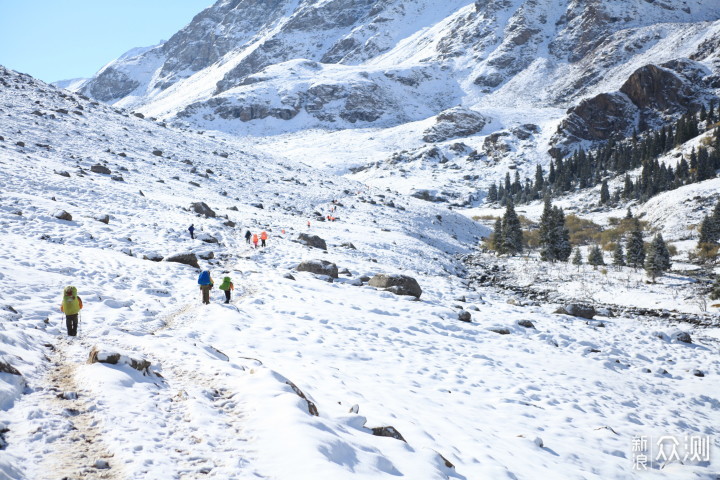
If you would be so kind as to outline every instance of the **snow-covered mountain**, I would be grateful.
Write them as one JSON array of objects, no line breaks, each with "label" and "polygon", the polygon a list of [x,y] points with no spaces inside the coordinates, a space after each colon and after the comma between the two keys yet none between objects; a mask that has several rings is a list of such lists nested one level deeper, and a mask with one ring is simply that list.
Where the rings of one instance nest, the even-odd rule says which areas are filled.
[{"label": "snow-covered mountain", "polygon": [[[0,423],[0,476],[11,479],[61,478],[152,479],[181,478],[410,478],[414,479],[537,478],[706,478],[718,469],[718,329],[624,315],[587,320],[554,313],[557,305],[536,303],[468,283],[464,258],[488,230],[450,209],[343,178],[261,151],[241,137],[171,127],[47,85],[0,67],[0,220],[5,248],[0,256]],[[590,268],[573,294],[626,300],[645,295],[656,308],[672,308],[691,281],[675,274],[661,286],[648,287],[629,269],[611,274],[628,278],[614,287]],[[658,446],[648,443],[646,472],[636,471],[636,439],[669,436],[707,441],[713,455],[684,463],[658,460]],[[176,253],[194,254],[218,281],[228,275],[236,282],[233,301],[225,306],[214,291],[211,306],[200,306],[196,268],[168,260]],[[67,338],[59,305],[62,288],[74,283],[84,301],[78,338]],[[423,290],[418,299],[369,286],[367,279],[378,273],[411,275]],[[519,257],[507,265],[525,280],[534,275],[546,282],[567,274],[565,266],[541,266]],[[337,264],[339,278],[300,271],[302,260]],[[270,232],[269,247],[253,250],[242,237],[245,230]],[[327,251],[298,242],[301,233],[318,235],[327,241]],[[692,301],[681,300],[680,312],[698,313]],[[205,202],[215,213],[196,214],[196,202]],[[186,229],[193,222],[198,237],[191,240]],[[339,218],[333,222],[318,220],[327,214]]]},{"label": "snow-covered mountain", "polygon": [[[81,93],[108,103],[137,110],[150,117],[193,127],[255,137],[272,151],[281,151],[287,135],[313,146],[313,162],[343,173],[352,167],[373,167],[361,179],[381,186],[387,170],[407,179],[408,190],[434,188],[461,203],[483,196],[478,183],[517,163],[522,172],[531,173],[535,165],[573,150],[577,146],[648,128],[715,98],[720,88],[720,4],[703,0],[562,0],[506,0],[433,2],[428,0],[355,0],[293,1],[222,0],[197,15],[190,24],[161,45],[111,62],[81,88]],[[418,170],[450,162],[456,171],[437,177],[433,186],[424,185]],[[308,162],[301,151],[287,153]]]}]

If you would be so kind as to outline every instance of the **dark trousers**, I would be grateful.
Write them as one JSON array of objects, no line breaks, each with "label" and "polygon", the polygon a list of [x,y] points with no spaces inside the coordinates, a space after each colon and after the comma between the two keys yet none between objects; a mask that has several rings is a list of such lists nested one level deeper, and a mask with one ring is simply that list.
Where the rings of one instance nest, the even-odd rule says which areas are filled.
[{"label": "dark trousers", "polygon": [[191,238],[194,239],[194,231],[190,231]]},{"label": "dark trousers", "polygon": [[66,315],[66,324],[68,336],[77,336],[78,320],[78,313],[73,315]]},{"label": "dark trousers", "polygon": [[225,303],[230,303],[231,293],[230,289],[226,289],[228,290],[224,290],[226,301],[225,299]]},{"label": "dark trousers", "polygon": [[266,240],[264,239],[261,240],[261,245],[262,247],[266,247]]},{"label": "dark trousers", "polygon": [[209,304],[210,302],[210,292],[211,286],[209,285],[203,285],[199,288],[201,288],[202,296],[202,303],[205,304]]}]

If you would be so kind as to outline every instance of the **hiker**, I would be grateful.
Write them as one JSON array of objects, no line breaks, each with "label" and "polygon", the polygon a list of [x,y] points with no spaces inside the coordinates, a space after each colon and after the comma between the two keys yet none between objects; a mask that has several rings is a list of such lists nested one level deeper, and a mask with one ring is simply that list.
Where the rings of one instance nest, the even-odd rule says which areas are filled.
[{"label": "hiker", "polygon": [[225,299],[226,299],[224,303],[228,304],[230,301],[231,295],[231,291],[234,290],[234,285],[231,280],[232,279],[228,276],[227,276],[223,278],[223,282],[222,283],[219,287],[219,289],[224,291],[225,295]]},{"label": "hiker", "polygon": [[210,290],[213,288],[214,282],[208,270],[203,270],[200,274],[198,278],[198,284],[200,285],[200,289],[202,293],[202,304],[210,304]]},{"label": "hiker", "polygon": [[60,308],[66,317],[66,324],[68,336],[75,336],[77,335],[79,311],[84,307],[81,299],[77,294],[77,289],[73,286],[69,286],[64,289],[62,302]]},{"label": "hiker", "polygon": [[250,244],[251,237],[252,235],[250,231],[248,229],[245,234],[246,243],[249,244]]},{"label": "hiker", "polygon": [[268,235],[266,231],[262,231],[261,235],[260,236],[261,241],[261,245],[263,248],[266,247],[266,240],[268,239]]},{"label": "hiker", "polygon": [[195,239],[194,234],[195,229],[194,224],[193,225],[192,223],[188,229],[189,233],[190,231],[191,239]]},{"label": "hiker", "polygon": [[254,245],[254,248],[257,248],[258,246],[258,236],[257,234],[253,234],[252,237],[252,241]]},{"label": "hiker", "polygon": [[307,227],[310,228],[311,224],[311,223],[308,219],[307,223]]}]

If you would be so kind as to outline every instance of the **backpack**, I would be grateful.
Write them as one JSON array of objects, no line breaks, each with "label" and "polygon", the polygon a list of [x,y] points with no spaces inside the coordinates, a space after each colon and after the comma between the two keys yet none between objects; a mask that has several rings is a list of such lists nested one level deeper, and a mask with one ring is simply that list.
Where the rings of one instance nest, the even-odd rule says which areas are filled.
[{"label": "backpack", "polygon": [[81,308],[79,298],[77,295],[77,291],[76,287],[72,286],[67,286],[63,291],[63,298],[62,303],[64,315],[73,315],[78,313]]},{"label": "backpack", "polygon": [[201,272],[198,278],[198,284],[201,285],[210,285],[211,283],[210,276],[210,272],[207,270]]},{"label": "backpack", "polygon": [[223,282],[222,283],[219,287],[219,289],[224,290],[229,290],[232,284],[231,279],[231,278],[227,276],[223,278]]}]

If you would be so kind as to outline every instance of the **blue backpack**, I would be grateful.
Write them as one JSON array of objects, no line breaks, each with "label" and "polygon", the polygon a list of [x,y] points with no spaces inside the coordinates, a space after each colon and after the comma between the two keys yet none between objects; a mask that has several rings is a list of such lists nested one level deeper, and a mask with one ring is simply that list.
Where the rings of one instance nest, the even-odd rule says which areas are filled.
[{"label": "blue backpack", "polygon": [[206,270],[201,272],[198,278],[198,284],[201,285],[209,285],[211,284],[210,277],[210,272]]}]

